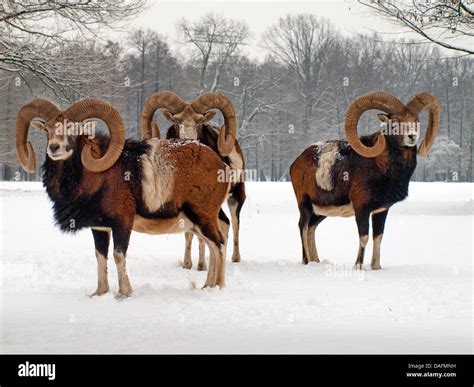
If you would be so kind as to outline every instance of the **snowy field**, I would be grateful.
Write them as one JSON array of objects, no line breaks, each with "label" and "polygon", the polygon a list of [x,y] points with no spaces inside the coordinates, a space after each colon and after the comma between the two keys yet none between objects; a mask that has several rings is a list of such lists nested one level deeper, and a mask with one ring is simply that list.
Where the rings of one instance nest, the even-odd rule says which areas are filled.
[{"label": "snowy field", "polygon": [[[150,236],[133,233],[128,256],[130,277],[135,290],[133,297],[120,302],[113,298],[118,288],[114,260],[109,258],[109,281],[112,292],[102,297],[88,298],[96,286],[96,262],[91,232],[86,229],[75,236],[63,235],[53,227],[51,205],[40,183],[0,183],[1,239],[0,351],[4,353],[209,353],[263,353],[272,352],[301,353],[471,353],[473,346],[473,273],[472,269],[473,201],[473,184],[411,183],[409,198],[392,209],[387,221],[382,250],[382,271],[352,271],[358,244],[355,218],[328,218],[318,227],[317,242],[322,263],[302,266],[297,224],[298,212],[290,183],[250,183],[241,221],[242,262],[238,264],[227,263],[227,288],[210,290],[192,289],[192,281],[203,286],[206,273],[179,267],[184,248],[184,235]],[[369,242],[365,263],[370,263],[372,246]],[[197,246],[195,242],[193,258],[196,263]]]}]

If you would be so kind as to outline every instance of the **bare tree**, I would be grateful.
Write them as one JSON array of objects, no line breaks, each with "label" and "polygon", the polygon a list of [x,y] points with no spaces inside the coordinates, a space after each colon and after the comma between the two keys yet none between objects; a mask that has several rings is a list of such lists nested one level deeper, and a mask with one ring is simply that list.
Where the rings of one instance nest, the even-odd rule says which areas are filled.
[{"label": "bare tree", "polygon": [[140,113],[139,112],[140,107],[143,106],[145,90],[145,75],[146,57],[148,53],[150,47],[153,43],[153,41],[159,39],[157,33],[153,31],[149,30],[138,29],[138,30],[132,32],[129,38],[129,45],[134,49],[138,51],[139,65],[139,78],[136,86],[137,96],[137,111],[136,118],[137,126],[138,128],[139,117]]},{"label": "bare tree", "polygon": [[[384,41],[377,35],[342,36],[323,21],[308,15],[287,17],[275,25],[268,42],[264,40],[271,53],[263,63],[246,56],[241,44],[228,57],[221,41],[214,39],[202,78],[202,52],[188,41],[186,54],[177,59],[162,36],[153,31],[132,32],[121,44],[117,40],[103,41],[99,38],[66,39],[67,32],[59,43],[46,45],[46,49],[38,49],[36,39],[30,46],[23,41],[15,41],[26,50],[18,54],[50,59],[41,69],[55,78],[48,89],[36,74],[20,67],[22,73],[0,70],[0,172],[8,179],[14,178],[19,170],[12,131],[19,106],[40,91],[42,98],[56,99],[54,93],[62,95],[64,99],[73,100],[84,96],[105,98],[117,106],[123,116],[129,136],[138,137],[138,120],[141,109],[138,95],[147,96],[159,90],[172,90],[187,100],[194,99],[202,80],[205,91],[214,88],[228,95],[235,104],[239,125],[238,136],[245,155],[246,167],[258,171],[258,179],[284,180],[288,178],[288,167],[298,154],[312,142],[344,137],[344,117],[348,106],[357,96],[374,89],[386,90],[406,100],[422,89],[440,97],[443,109],[442,119],[436,142],[430,157],[421,160],[413,178],[418,180],[453,179],[456,174],[461,182],[473,178],[474,111],[468,108],[474,104],[473,70],[474,56],[444,58],[440,48],[433,44],[421,44],[397,37],[392,41]],[[360,130],[373,132],[378,126],[375,113],[363,115]],[[35,147],[44,146],[44,134],[34,130],[31,134]],[[156,115],[162,129],[170,125],[162,115]],[[20,175],[27,179],[39,179],[39,173],[35,176]],[[221,64],[221,69],[216,82],[216,69]],[[425,114],[419,118],[423,121],[429,117]],[[2,35],[0,41],[11,39]],[[307,133],[300,129],[305,124]]]},{"label": "bare tree", "polygon": [[[25,0],[21,1],[5,0],[0,7],[0,69],[25,79],[34,74],[48,88],[62,97],[73,89],[79,78],[71,77],[68,71],[58,65],[77,67],[77,62],[70,58],[74,53],[64,56],[62,48],[71,39],[77,40],[79,36],[97,38],[97,34],[103,27],[110,27],[123,20],[135,15],[144,8],[145,0],[89,0],[67,1]],[[97,68],[93,65],[88,77],[93,77],[96,73]],[[103,63],[104,67],[108,67],[108,63]],[[55,27],[51,29],[51,22]]]},{"label": "bare tree", "polygon": [[165,38],[155,31],[148,29],[138,29],[130,33],[127,40],[127,48],[129,48],[127,54],[124,58],[125,65],[123,69],[130,81],[127,105],[133,105],[133,114],[136,119],[128,121],[135,127],[131,131],[132,135],[138,134],[138,128],[141,111],[145,98],[152,93],[164,89],[172,90],[172,85],[171,78],[174,74],[179,76],[177,69],[177,62],[171,53]]},{"label": "bare tree", "polygon": [[294,76],[297,89],[304,102],[303,119],[303,131],[306,137],[311,129],[311,120],[314,108],[320,98],[324,97],[324,90],[321,90],[322,70],[333,43],[334,30],[326,19],[320,19],[312,15],[306,14],[302,15],[288,15],[284,18],[280,18],[279,22],[268,29],[263,38],[264,44],[270,52],[272,56],[286,65]]},{"label": "bare tree", "polygon": [[[438,1],[414,0],[407,2],[391,0],[382,1],[362,0],[358,2],[369,7],[388,20],[403,26],[413,31],[428,41],[450,50],[454,50],[463,53],[470,54],[474,54],[472,47],[472,38],[474,35],[474,7],[472,1],[468,0]],[[468,38],[471,44],[468,47]]]},{"label": "bare tree", "polygon": [[[221,73],[230,58],[237,53],[238,49],[246,42],[249,36],[247,25],[243,22],[230,19],[225,19],[223,16],[210,13],[205,16],[193,24],[184,18],[178,24],[178,30],[183,37],[185,43],[190,44],[196,48],[200,71],[200,92],[207,90],[216,91],[219,85]],[[206,85],[206,76],[210,66],[214,66],[214,74],[211,85]]]}]

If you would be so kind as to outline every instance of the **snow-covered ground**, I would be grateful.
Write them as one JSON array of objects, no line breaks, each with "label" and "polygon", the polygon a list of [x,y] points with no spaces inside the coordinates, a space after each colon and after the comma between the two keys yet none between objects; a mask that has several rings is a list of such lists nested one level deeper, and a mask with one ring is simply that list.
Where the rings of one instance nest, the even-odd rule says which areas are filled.
[{"label": "snow-covered ground", "polygon": [[[120,302],[114,299],[118,284],[113,259],[109,259],[109,281],[113,292],[98,298],[88,298],[96,284],[96,261],[91,233],[86,229],[75,236],[63,235],[53,226],[50,202],[39,183],[0,183],[1,241],[0,351],[4,353],[110,353],[121,352],[142,353],[250,352],[373,353],[472,353],[473,343],[473,272],[472,268],[473,202],[473,184],[411,183],[409,199],[393,208],[388,218],[382,248],[382,271],[352,271],[358,240],[354,218],[333,218],[325,220],[318,229],[317,241],[322,263],[305,266],[301,264],[299,233],[297,228],[298,212],[290,183],[250,183],[241,221],[242,262],[238,264],[227,263],[227,287],[223,289],[201,290],[192,288],[192,281],[202,286],[206,273],[180,268],[184,239],[181,235],[159,236],[132,234],[128,258],[130,277],[135,290],[133,297]],[[369,243],[365,262],[370,262],[371,248]]]}]

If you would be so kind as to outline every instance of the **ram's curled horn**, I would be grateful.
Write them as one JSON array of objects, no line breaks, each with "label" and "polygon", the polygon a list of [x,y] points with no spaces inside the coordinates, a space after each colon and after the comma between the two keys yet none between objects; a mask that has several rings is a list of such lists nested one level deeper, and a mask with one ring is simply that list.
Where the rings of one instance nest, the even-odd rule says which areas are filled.
[{"label": "ram's curled horn", "polygon": [[217,109],[222,112],[224,119],[224,124],[220,129],[218,140],[218,151],[223,156],[227,156],[233,149],[235,145],[237,126],[237,121],[234,107],[230,99],[221,93],[207,92],[198,97],[191,103],[191,107],[199,114],[203,114],[212,109]]},{"label": "ram's curled horn", "polygon": [[102,157],[95,159],[92,155],[92,150],[90,145],[84,145],[81,155],[81,160],[85,168],[94,172],[101,172],[110,168],[117,160],[120,156],[125,143],[125,125],[119,113],[113,106],[106,102],[98,99],[83,99],[72,104],[64,113],[65,118],[71,121],[80,122],[90,118],[95,118],[100,119],[106,123],[110,133],[110,138],[108,148],[106,152]]},{"label": "ram's curled horn", "polygon": [[381,154],[385,147],[385,139],[383,135],[379,134],[376,143],[371,147],[365,146],[361,141],[357,133],[357,126],[360,118],[363,113],[369,110],[376,109],[381,110],[388,114],[396,114],[404,109],[404,105],[395,97],[383,91],[372,91],[357,98],[350,106],[347,111],[345,121],[345,131],[349,142],[353,149],[359,154],[365,157],[375,157]]},{"label": "ram's curled horn", "polygon": [[186,107],[186,103],[174,93],[165,91],[154,94],[147,98],[143,107],[141,117],[141,135],[142,139],[148,139],[152,137],[159,137],[159,129],[157,123],[153,119],[154,113],[160,108],[168,109],[172,114],[176,114],[182,111]]},{"label": "ram's curled horn", "polygon": [[30,102],[22,106],[17,115],[16,121],[15,132],[16,148],[18,157],[21,165],[24,170],[31,173],[35,171],[36,167],[36,159],[34,150],[31,144],[28,140],[28,132],[30,123],[36,116],[46,121],[50,121],[57,117],[60,113],[60,111],[52,102],[42,99],[35,99]]},{"label": "ram's curled horn", "polygon": [[424,108],[428,109],[429,114],[429,118],[425,136],[418,150],[418,154],[421,156],[426,156],[434,143],[440,122],[441,106],[438,98],[426,92],[422,92],[415,95],[406,105],[406,106],[412,113],[418,115]]}]

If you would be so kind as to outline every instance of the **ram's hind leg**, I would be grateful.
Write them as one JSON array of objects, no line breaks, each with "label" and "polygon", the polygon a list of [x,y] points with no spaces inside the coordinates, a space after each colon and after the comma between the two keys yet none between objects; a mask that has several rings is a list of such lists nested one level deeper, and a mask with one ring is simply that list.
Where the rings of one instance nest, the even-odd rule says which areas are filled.
[{"label": "ram's hind leg", "polygon": [[192,267],[192,260],[191,255],[192,245],[193,233],[191,232],[185,232],[185,253],[183,261],[183,268],[187,269],[191,269]]},{"label": "ram's hind leg", "polygon": [[224,250],[226,253],[230,227],[230,222],[228,218],[222,209],[221,209],[219,213],[218,223],[219,227],[219,229],[221,232],[224,239]]},{"label": "ram's hind leg", "polygon": [[89,296],[100,296],[107,293],[109,290],[108,278],[107,269],[107,258],[110,239],[110,232],[105,231],[101,231],[92,229],[92,233],[94,238],[95,248],[95,253],[97,261],[98,267],[98,285],[96,291]]},{"label": "ram's hind leg", "polygon": [[128,247],[131,231],[131,227],[130,229],[120,226],[116,226],[118,227],[113,228],[112,232],[114,244],[114,257],[117,269],[118,278],[119,286],[119,292],[116,298],[123,298],[127,297],[131,295],[133,291],[128,275],[126,264],[126,254]]},{"label": "ram's hind leg", "polygon": [[318,263],[320,262],[316,246],[315,237],[315,232],[317,227],[327,216],[318,215],[313,213],[310,218],[307,230],[307,234],[308,254],[309,261],[317,262]]},{"label": "ram's hind leg", "polygon": [[359,237],[359,248],[355,264],[355,269],[362,270],[363,266],[366,244],[367,246],[368,238],[369,226],[370,210],[364,207],[355,209],[355,216],[358,229]]},{"label": "ram's hind leg", "polygon": [[308,206],[301,203],[299,206],[300,213],[300,217],[298,225],[299,226],[302,248],[302,264],[308,264],[310,255],[308,241],[308,234],[309,224],[311,217],[312,213],[312,209],[308,208]]},{"label": "ram's hind leg", "polygon": [[205,283],[204,288],[209,287],[215,287],[216,285],[222,288],[225,286],[225,245],[223,241],[219,242],[202,236],[208,246],[210,251],[210,262],[207,279]]},{"label": "ram's hind leg", "polygon": [[197,270],[200,271],[205,271],[207,268],[205,254],[205,246],[206,244],[204,240],[200,237],[198,237],[199,243],[199,260]]},{"label": "ram's hind leg", "polygon": [[205,221],[198,227],[196,227],[195,231],[206,243],[210,251],[210,260],[207,278],[204,287],[215,287],[216,285],[222,288],[225,286],[225,255],[226,239],[216,221]]},{"label": "ram's hind leg", "polygon": [[241,258],[240,253],[239,240],[240,218],[240,213],[243,205],[246,199],[245,186],[243,182],[237,184],[233,189],[231,194],[227,201],[230,212],[232,222],[233,240],[233,247],[232,262],[240,262]]}]

